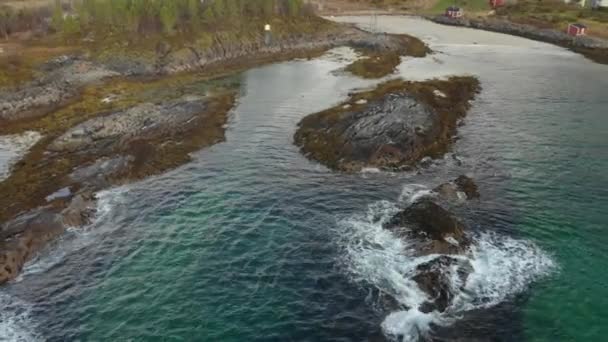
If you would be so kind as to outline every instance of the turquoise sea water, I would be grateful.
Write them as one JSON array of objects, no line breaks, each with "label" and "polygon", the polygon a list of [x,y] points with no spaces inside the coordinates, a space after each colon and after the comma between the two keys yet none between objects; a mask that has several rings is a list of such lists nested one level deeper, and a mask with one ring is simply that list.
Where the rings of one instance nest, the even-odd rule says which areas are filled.
[{"label": "turquoise sea water", "polygon": [[[241,97],[231,116],[224,142],[195,154],[193,162],[161,176],[101,193],[98,220],[90,227],[69,233],[29,266],[22,278],[0,289],[0,340],[150,341],[379,341],[401,334],[403,339],[426,337],[444,341],[603,341],[608,334],[608,235],[604,229],[608,218],[608,96],[608,67],[592,63],[559,48],[497,34],[442,27],[410,18],[381,18],[378,26],[387,31],[412,33],[426,39],[437,53],[422,60],[405,60],[399,71],[408,80],[463,73],[476,74],[484,86],[459,132],[455,147],[446,157],[417,172],[397,174],[372,171],[348,175],[335,173],[301,156],[291,139],[300,118],[344,100],[348,92],[371,84],[337,72],[352,55],[343,49],[315,60],[283,63],[251,70],[241,75]],[[418,193],[466,172],[480,184],[482,200],[458,210],[476,237],[475,272],[469,289],[451,315],[425,318],[385,305],[387,297],[395,297],[402,305],[416,300],[417,295],[404,273],[414,262],[402,242],[379,229],[379,222]],[[367,18],[344,18],[366,24]]]}]

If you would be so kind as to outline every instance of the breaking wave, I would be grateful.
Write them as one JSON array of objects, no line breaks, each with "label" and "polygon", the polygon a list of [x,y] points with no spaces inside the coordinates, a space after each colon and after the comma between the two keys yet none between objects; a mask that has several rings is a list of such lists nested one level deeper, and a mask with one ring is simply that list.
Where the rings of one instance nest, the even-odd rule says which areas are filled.
[{"label": "breaking wave", "polygon": [[108,218],[112,216],[114,209],[125,201],[124,193],[128,191],[128,187],[120,187],[102,191],[96,194],[97,198],[97,208],[95,217],[89,225],[83,227],[73,228],[69,228],[66,233],[52,243],[48,245],[34,258],[25,265],[23,271],[15,281],[18,282],[31,275],[45,272],[64,260],[67,255],[83,248],[89,246],[97,241],[99,234],[105,234],[108,229],[112,229],[112,225],[105,224]]},{"label": "breaking wave", "polygon": [[369,205],[366,212],[341,220],[338,224],[340,246],[343,250],[343,264],[350,277],[356,282],[373,288],[395,299],[398,304],[391,306],[393,311],[383,320],[382,329],[386,335],[401,341],[417,341],[431,333],[433,325],[448,326],[468,311],[492,307],[526,290],[531,283],[548,274],[556,267],[549,255],[532,242],[491,232],[478,233],[471,236],[473,242],[470,253],[455,258],[467,259],[473,268],[464,285],[457,275],[457,265],[453,265],[450,274],[450,286],[455,296],[452,302],[444,312],[423,313],[418,309],[428,298],[413,279],[417,266],[439,257],[439,255],[415,256],[414,247],[407,240],[397,237],[390,231],[382,228],[384,224],[405,205],[409,205],[421,197],[428,196],[430,191],[422,185],[410,185],[405,188],[398,202],[381,201]]},{"label": "breaking wave", "polygon": [[34,328],[35,326],[31,319],[31,305],[5,293],[0,293],[0,323],[0,341],[23,342],[30,342],[43,341],[43,338],[36,333]]}]

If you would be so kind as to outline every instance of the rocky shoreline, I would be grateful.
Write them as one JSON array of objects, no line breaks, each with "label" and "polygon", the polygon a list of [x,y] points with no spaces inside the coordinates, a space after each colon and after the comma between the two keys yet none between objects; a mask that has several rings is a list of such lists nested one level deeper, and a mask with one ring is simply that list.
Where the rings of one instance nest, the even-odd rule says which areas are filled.
[{"label": "rocky shoreline", "polygon": [[553,44],[560,46],[581,54],[593,61],[603,64],[608,64],[608,41],[602,39],[586,36],[573,37],[564,32],[552,29],[543,29],[535,27],[531,25],[516,23],[507,20],[495,18],[452,18],[444,16],[425,17],[436,23],[447,25],[467,27],[477,29],[508,34]]},{"label": "rocky shoreline", "polygon": [[333,108],[305,117],[299,124],[293,140],[306,156],[336,170],[353,172],[368,167],[393,170],[409,169],[426,156],[435,157],[441,155],[450,145],[459,119],[465,115],[473,98],[480,88],[478,80],[472,77],[452,77],[447,80],[434,80],[421,82],[391,81],[381,84],[373,90],[352,94],[349,100]]},{"label": "rocky shoreline", "polygon": [[[12,169],[10,175],[0,183],[0,194],[11,194],[0,198],[0,284],[15,278],[28,260],[50,241],[58,237],[69,227],[79,227],[88,222],[95,210],[95,193],[103,189],[163,172],[188,162],[190,153],[223,140],[228,114],[235,102],[237,93],[234,87],[220,87],[202,94],[185,91],[181,96],[157,97],[148,95],[145,101],[140,100],[151,82],[157,90],[170,86],[171,80],[208,79],[237,72],[260,64],[301,57],[311,57],[338,46],[372,49],[381,53],[397,51],[408,55],[408,47],[400,37],[389,35],[375,35],[347,25],[340,25],[336,28],[311,35],[290,34],[276,39],[267,46],[261,33],[247,41],[226,44],[219,35],[212,47],[204,49],[191,46],[177,49],[167,43],[158,45],[151,58],[141,59],[118,55],[93,59],[88,53],[57,57],[40,66],[37,78],[14,88],[0,88],[0,134],[17,134],[38,129],[43,136]],[[191,76],[185,71],[196,72],[197,76]],[[113,94],[117,90],[124,98]]]},{"label": "rocky shoreline", "polygon": [[264,45],[264,37],[260,35],[244,42],[226,43],[219,36],[212,47],[200,48],[193,46],[177,48],[165,42],[159,43],[152,57],[143,58],[117,54],[112,56],[91,58],[84,55],[61,56],[42,65],[39,71],[42,76],[14,89],[0,89],[0,123],[39,117],[51,112],[77,98],[83,86],[113,77],[158,77],[186,72],[229,73],[266,63],[302,57],[310,57],[339,46],[349,46],[356,49],[374,50],[378,53],[396,53],[400,55],[425,56],[418,51],[423,47],[427,51],[426,45],[413,36],[405,38],[399,35],[375,35],[348,25],[338,29],[309,36],[301,36],[296,34],[278,39],[268,45]]}]

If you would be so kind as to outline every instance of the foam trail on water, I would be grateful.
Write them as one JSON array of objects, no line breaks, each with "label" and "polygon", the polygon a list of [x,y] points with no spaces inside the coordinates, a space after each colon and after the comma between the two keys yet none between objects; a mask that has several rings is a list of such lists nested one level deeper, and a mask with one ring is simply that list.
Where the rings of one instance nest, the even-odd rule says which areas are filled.
[{"label": "foam trail on water", "polygon": [[43,341],[44,339],[35,332],[35,326],[30,317],[31,309],[31,305],[5,293],[0,293],[0,341],[21,342],[30,342]]},{"label": "foam trail on water", "polygon": [[440,256],[438,255],[416,256],[412,247],[405,239],[397,237],[382,227],[401,207],[406,206],[425,196],[431,196],[431,191],[422,185],[413,184],[405,187],[400,197],[401,205],[385,201],[374,203],[369,206],[367,212],[341,220],[338,225],[339,243],[344,252],[343,262],[346,270],[354,281],[377,289],[382,293],[387,294],[394,298],[402,309],[391,312],[382,323],[384,333],[401,341],[417,341],[431,332],[432,325],[448,326],[468,311],[492,307],[515,295],[524,292],[531,283],[548,274],[556,268],[553,260],[541,249],[532,242],[513,238],[495,233],[482,233],[471,236],[473,243],[470,254],[452,257],[469,261],[473,269],[464,285],[457,273],[459,265],[455,264],[447,270],[451,289],[455,296],[452,302],[443,313],[436,312],[424,313],[418,309],[428,298],[413,279],[417,266]]},{"label": "foam trail on water", "polygon": [[26,263],[22,272],[14,282],[22,281],[26,277],[35,274],[41,273],[46,271],[63,261],[68,254],[85,247],[89,246],[97,241],[99,234],[102,234],[113,228],[111,225],[104,224],[110,216],[114,209],[125,201],[125,194],[128,190],[127,186],[102,191],[96,194],[97,200],[97,211],[92,223],[84,227],[68,229],[66,233],[54,242],[50,244],[33,259]]}]

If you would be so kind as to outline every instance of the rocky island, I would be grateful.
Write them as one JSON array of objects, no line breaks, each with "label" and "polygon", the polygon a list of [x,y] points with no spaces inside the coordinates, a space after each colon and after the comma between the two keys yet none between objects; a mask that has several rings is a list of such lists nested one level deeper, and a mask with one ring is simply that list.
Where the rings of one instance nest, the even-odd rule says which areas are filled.
[{"label": "rocky island", "polygon": [[446,80],[435,80],[420,82],[412,82],[395,80],[384,83],[371,90],[352,94],[349,100],[330,109],[305,117],[299,124],[294,140],[305,155],[333,169],[344,171],[357,171],[367,167],[396,170],[409,168],[426,156],[437,157],[448,149],[456,130],[458,120],[465,115],[473,98],[480,88],[479,82],[474,77],[452,77]]}]

